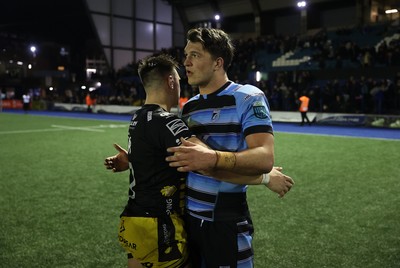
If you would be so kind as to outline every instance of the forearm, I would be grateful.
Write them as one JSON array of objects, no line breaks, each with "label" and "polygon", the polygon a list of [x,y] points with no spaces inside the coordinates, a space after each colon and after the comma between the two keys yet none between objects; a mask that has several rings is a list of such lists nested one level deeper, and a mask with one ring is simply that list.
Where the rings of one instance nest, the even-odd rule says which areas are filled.
[{"label": "forearm", "polygon": [[273,166],[274,161],[274,157],[273,152],[268,151],[265,147],[258,147],[256,148],[247,149],[240,152],[221,152],[217,151],[216,154],[218,159],[217,160],[215,168],[219,170],[230,171],[234,173],[239,175],[254,176],[258,176],[264,173],[270,172]]},{"label": "forearm", "polygon": [[216,152],[217,158],[215,169],[227,170],[243,175],[259,175],[270,172],[273,167],[274,161],[274,146],[273,135],[267,134],[253,134],[252,137],[246,138],[249,148],[245,150],[238,152]]},{"label": "forearm", "polygon": [[248,149],[238,152],[233,152],[214,150],[209,147],[195,137],[190,138],[188,141],[181,139],[182,145],[180,146],[168,148],[168,152],[174,154],[167,157],[166,161],[170,162],[170,167],[177,167],[179,172],[198,171],[203,171],[218,170],[229,171],[241,175],[259,176],[261,174],[270,172],[273,166],[274,160],[274,150],[273,135],[266,133],[248,135],[246,139]]},{"label": "forearm", "polygon": [[220,170],[212,170],[204,174],[205,175],[209,176],[221,181],[237,184],[250,185],[257,185],[261,184],[262,179],[262,175],[252,175],[254,176],[247,175],[243,175],[235,173],[230,171]]}]

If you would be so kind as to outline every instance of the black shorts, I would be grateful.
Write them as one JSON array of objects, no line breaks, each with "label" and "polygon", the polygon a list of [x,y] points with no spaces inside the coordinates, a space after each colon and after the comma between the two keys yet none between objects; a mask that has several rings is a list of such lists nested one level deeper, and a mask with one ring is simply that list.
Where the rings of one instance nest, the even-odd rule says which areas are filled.
[{"label": "black shorts", "polygon": [[198,268],[202,267],[213,268],[227,267],[234,268],[249,268],[253,267],[253,252],[252,243],[253,227],[250,217],[243,218],[235,221],[207,221],[188,215],[187,220],[188,241],[190,256],[193,268]]}]

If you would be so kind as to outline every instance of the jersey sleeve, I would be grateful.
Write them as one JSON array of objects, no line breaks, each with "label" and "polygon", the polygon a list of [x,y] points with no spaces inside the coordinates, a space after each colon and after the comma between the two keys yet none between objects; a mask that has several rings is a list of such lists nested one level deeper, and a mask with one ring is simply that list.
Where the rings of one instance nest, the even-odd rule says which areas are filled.
[{"label": "jersey sleeve", "polygon": [[181,137],[185,139],[190,138],[192,134],[185,122],[177,116],[173,114],[169,114],[169,115],[159,119],[163,122],[162,123],[159,130],[160,138],[164,143],[166,148],[176,146],[181,144],[180,139]]},{"label": "jersey sleeve", "polygon": [[273,129],[272,120],[270,114],[270,110],[268,101],[264,93],[259,89],[253,86],[249,85],[245,85],[236,93],[237,111],[241,118],[242,126],[245,136],[255,133],[273,133]]}]

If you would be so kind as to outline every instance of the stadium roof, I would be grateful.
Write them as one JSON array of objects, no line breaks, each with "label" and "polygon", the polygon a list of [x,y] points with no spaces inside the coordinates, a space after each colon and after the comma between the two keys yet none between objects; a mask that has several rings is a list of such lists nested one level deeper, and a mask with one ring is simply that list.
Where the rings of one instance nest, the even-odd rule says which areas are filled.
[{"label": "stadium roof", "polygon": [[[214,17],[215,14],[222,14],[227,17],[248,14],[258,14],[265,11],[295,7],[298,0],[165,0],[177,8],[183,21],[189,23],[200,21],[208,20]],[[355,5],[356,0],[307,0],[306,2],[317,4],[328,3],[333,4],[354,3]],[[372,0],[372,2],[379,3],[389,8],[396,8],[400,9],[400,0]]]},{"label": "stadium roof", "polygon": [[[42,37],[47,37],[54,41],[71,43],[71,41],[87,40],[94,37],[93,29],[89,17],[86,13],[84,0],[4,0],[0,2],[0,33],[10,31],[25,33],[29,36]],[[168,2],[177,9],[184,25],[188,25],[197,22],[213,19],[215,14],[219,14],[224,17],[258,14],[265,11],[293,7],[297,0],[161,0]],[[381,3],[388,7],[396,8],[400,9],[400,0],[373,0],[371,1]],[[320,3],[348,3],[357,0],[307,0],[313,4]]]}]

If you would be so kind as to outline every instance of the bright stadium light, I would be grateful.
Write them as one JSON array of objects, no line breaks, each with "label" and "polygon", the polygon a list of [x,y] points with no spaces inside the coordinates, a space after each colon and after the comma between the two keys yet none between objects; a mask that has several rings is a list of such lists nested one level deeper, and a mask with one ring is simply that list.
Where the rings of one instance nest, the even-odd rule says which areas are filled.
[{"label": "bright stadium light", "polygon": [[30,53],[31,51],[32,57],[36,58],[34,57],[36,57],[37,50],[36,46],[33,45],[29,47]]},{"label": "bright stadium light", "polygon": [[214,17],[215,20],[218,21],[220,20],[220,15],[218,14],[217,13]]},{"label": "bright stadium light", "polygon": [[305,8],[307,6],[307,2],[305,1],[301,1],[297,2],[297,7],[301,8]]},{"label": "bright stadium light", "polygon": [[256,74],[256,81],[259,82],[261,81],[262,76],[260,71],[257,71]]},{"label": "bright stadium light", "polygon": [[387,9],[389,10],[385,10],[385,14],[393,14],[399,12],[397,9]]}]

